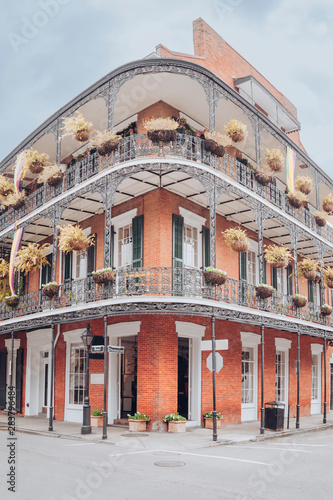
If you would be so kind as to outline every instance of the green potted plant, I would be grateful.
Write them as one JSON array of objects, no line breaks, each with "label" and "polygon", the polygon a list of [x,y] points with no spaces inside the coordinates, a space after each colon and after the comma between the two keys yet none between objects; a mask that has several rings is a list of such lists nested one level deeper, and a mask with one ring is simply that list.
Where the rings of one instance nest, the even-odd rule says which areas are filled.
[{"label": "green potted plant", "polygon": [[211,267],[207,267],[205,270],[204,274],[206,282],[211,284],[214,285],[222,285],[226,282],[227,278],[227,274],[225,271]]},{"label": "green potted plant", "polygon": [[167,423],[168,427],[168,432],[173,433],[182,433],[186,432],[186,418],[182,416],[177,412],[178,413],[171,413],[164,416],[163,421]]},{"label": "green potted plant", "polygon": [[227,125],[224,126],[225,134],[235,143],[241,142],[246,138],[247,134],[247,128],[245,124],[244,124],[240,121],[234,119],[229,121]]},{"label": "green potted plant", "polygon": [[249,245],[249,241],[247,237],[247,233],[243,229],[237,228],[230,228],[222,232],[225,242],[230,249],[237,252],[247,252]]},{"label": "green potted plant", "polygon": [[147,131],[148,140],[149,139],[154,142],[168,142],[176,140],[176,130],[178,127],[178,122],[171,118],[151,118],[153,119],[148,119],[143,122],[143,126]]},{"label": "green potted plant", "polygon": [[147,422],[151,421],[150,420],[150,416],[149,418],[145,413],[137,412],[133,415],[128,414],[128,418],[129,430],[131,432],[142,432],[146,431],[147,426]]},{"label": "green potted plant", "polygon": [[275,288],[266,284],[262,283],[256,286],[256,296],[262,299],[266,299],[272,296],[275,290]]},{"label": "green potted plant", "polygon": [[298,308],[302,308],[306,305],[307,301],[307,297],[304,296],[299,294],[295,294],[293,298],[293,302],[295,307]]},{"label": "green potted plant", "polygon": [[115,278],[116,272],[111,269],[113,268],[105,268],[100,270],[94,271],[92,273],[93,280],[98,284],[104,284],[109,282],[113,282]]},{"label": "green potted plant", "polygon": [[294,259],[293,258],[291,251],[284,246],[272,245],[266,246],[264,251],[266,262],[272,266],[276,268],[284,268],[288,266],[290,260]]},{"label": "green potted plant", "polygon": [[[203,414],[204,420],[204,424],[205,428],[213,429],[213,411],[211,411]],[[217,412],[216,415],[217,420],[216,418],[217,429],[220,429],[222,425],[222,416],[220,412]]]},{"label": "green potted plant", "polygon": [[59,285],[55,282],[50,282],[46,284],[43,284],[42,287],[42,293],[46,296],[50,298],[57,296],[59,291]]},{"label": "green potted plant", "polygon": [[93,124],[90,122],[85,120],[84,116],[77,110],[74,115],[68,117],[63,120],[63,125],[62,130],[65,130],[61,137],[63,138],[69,135],[79,142],[85,142],[89,140],[90,134],[93,130]]},{"label": "green potted plant", "polygon": [[91,416],[91,426],[94,427],[102,427],[103,425],[103,414],[101,410],[94,409]]},{"label": "green potted plant", "polygon": [[279,149],[266,149],[264,160],[270,169],[274,172],[278,172],[282,171],[285,159],[282,153]]},{"label": "green potted plant", "polygon": [[328,304],[323,304],[321,307],[321,314],[325,316],[331,315],[332,313],[332,307]]}]

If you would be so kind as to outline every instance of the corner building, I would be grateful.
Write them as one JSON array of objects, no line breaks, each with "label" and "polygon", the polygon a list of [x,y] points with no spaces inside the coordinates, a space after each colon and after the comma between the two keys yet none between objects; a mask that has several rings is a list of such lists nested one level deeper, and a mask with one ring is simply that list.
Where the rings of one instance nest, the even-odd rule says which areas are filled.
[{"label": "corner building", "polygon": [[[315,223],[314,213],[333,189],[332,180],[308,157],[300,139],[296,107],[203,21],[194,21],[194,55],[177,54],[160,45],[150,56],[118,68],[69,103],[36,130],[1,162],[1,173],[11,179],[16,156],[28,146],[46,154],[65,170],[62,182],[54,187],[36,183],[37,176],[29,173],[23,182],[28,198],[20,210],[8,209],[0,214],[0,245],[2,257],[9,258],[15,223],[24,228],[23,242],[50,243],[49,266],[28,275],[22,285],[19,305],[15,308],[0,303],[0,409],[5,412],[11,367],[18,411],[25,416],[48,414],[52,405],[57,420],[82,422],[85,376],[85,353],[81,337],[89,321],[96,345],[102,344],[106,321],[108,344],[125,346],[125,355],[108,354],[107,403],[109,425],[138,410],[151,416],[148,430],[165,430],[163,415],[178,411],[189,420],[187,425],[203,425],[203,413],[212,410],[212,376],[206,361],[212,350],[212,324],[215,319],[216,352],[223,357],[223,367],[216,375],[216,407],[223,415],[223,424],[260,420],[262,384],[265,402],[275,400],[290,406],[290,417],[295,417],[298,397],[295,363],[300,358],[299,415],[321,414],[332,409],[333,353],[331,345],[333,338],[332,317],[320,314],[322,303],[332,304],[332,293],[323,280],[307,281],[298,274],[298,265],[304,256],[319,260],[328,266],[333,264],[333,228],[329,221],[323,229]],[[176,139],[167,143],[151,143],[142,122],[149,117],[183,117],[194,130],[220,131],[233,118],[245,123],[249,134],[243,142],[227,147],[223,159],[208,152],[202,139],[177,130]],[[296,153],[296,173],[313,179],[313,188],[306,206],[296,209],[289,205],[286,194],[286,167],[266,186],[259,185],[252,169],[261,166],[265,149],[278,148],[286,156],[287,146]],[[115,152],[103,157],[89,150],[91,142],[80,143],[69,137],[60,139],[63,120],[78,110],[98,129],[122,131],[124,136]],[[78,222],[88,235],[95,235],[95,244],[85,252],[63,254],[58,247],[58,225]],[[89,384],[91,410],[103,408],[103,356],[91,353]],[[264,262],[264,244],[285,244],[296,258],[288,269],[275,269]],[[226,246],[221,232],[233,226],[246,229],[250,242],[249,252],[238,254]],[[227,271],[226,284],[214,287],[205,281],[204,270],[209,265]],[[94,284],[92,271],[112,266],[117,276],[110,285]],[[276,289],[270,299],[257,299],[254,286],[265,281]],[[60,286],[58,296],[50,300],[42,294],[41,284],[56,280]],[[51,384],[52,332],[54,328],[54,405],[50,402]],[[309,298],[305,308],[295,309],[292,298],[297,292]]]}]

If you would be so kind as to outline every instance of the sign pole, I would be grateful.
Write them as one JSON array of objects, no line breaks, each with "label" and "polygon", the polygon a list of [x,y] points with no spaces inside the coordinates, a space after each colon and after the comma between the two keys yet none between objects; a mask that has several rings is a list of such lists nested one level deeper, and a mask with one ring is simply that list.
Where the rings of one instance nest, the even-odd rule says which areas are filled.
[{"label": "sign pole", "polygon": [[107,383],[107,357],[108,359],[107,352],[107,326],[108,318],[105,314],[104,319],[104,398],[103,419],[103,432],[102,439],[106,439],[107,437]]},{"label": "sign pole", "polygon": [[216,382],[215,377],[216,371],[216,367],[215,344],[215,318],[216,317],[212,316],[211,320],[211,324],[212,346],[212,366],[213,388],[213,441],[217,441],[217,425],[216,398]]}]

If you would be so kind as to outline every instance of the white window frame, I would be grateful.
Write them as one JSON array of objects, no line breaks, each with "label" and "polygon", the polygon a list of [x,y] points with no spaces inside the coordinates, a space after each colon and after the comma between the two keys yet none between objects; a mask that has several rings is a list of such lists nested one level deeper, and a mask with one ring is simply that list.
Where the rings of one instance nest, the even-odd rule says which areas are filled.
[{"label": "white window frame", "polygon": [[[46,253],[45,254],[46,257],[51,254],[53,254],[53,245],[50,245],[48,248]],[[39,287],[41,290],[42,286],[42,269],[40,269],[39,278]],[[51,267],[52,265],[52,260],[51,262]]]},{"label": "white window frame", "polygon": [[280,338],[275,338],[275,342],[276,352],[284,352],[285,354],[285,371],[284,375],[285,379],[285,398],[283,402],[281,399],[280,403],[285,404],[285,415],[287,410],[289,399],[289,350],[291,347],[292,341],[288,339]]},{"label": "white window frame", "polygon": [[131,210],[112,218],[111,223],[114,228],[114,247],[113,245],[114,250],[113,255],[114,262],[114,266],[117,270],[119,268],[118,255],[119,232],[119,229],[125,226],[132,224],[132,219],[137,216],[138,209],[136,208]]},{"label": "white window frame", "polygon": [[202,237],[200,237],[202,230],[202,226],[206,226],[205,225],[207,219],[196,214],[182,207],[179,207],[179,213],[183,219],[183,224],[191,226],[197,229],[198,241],[198,246],[197,250],[198,254],[198,261],[196,267],[184,264],[184,268],[201,269],[203,264],[202,259]]},{"label": "white window frame", "polygon": [[[323,351],[323,346],[320,344],[314,343],[310,344],[311,348],[311,391],[310,395],[311,405],[311,414],[321,414],[321,388],[322,382],[321,355]],[[316,400],[312,400],[312,356],[317,356],[318,362],[318,397]]]},{"label": "white window frame", "polygon": [[82,341],[81,336],[85,329],[71,330],[73,331],[64,332],[64,340],[66,344],[66,365],[65,388],[65,412],[64,419],[65,421],[78,422],[78,423],[82,422],[82,418],[83,405],[69,403],[69,384],[70,362],[71,344],[77,343],[81,343],[82,347],[84,348]]},{"label": "white window frame", "polygon": [[[87,250],[83,251],[77,252],[73,252],[72,257],[72,278],[74,281],[77,280],[84,278],[87,276]],[[81,256],[85,255],[85,258],[80,260],[80,267],[79,276],[76,276],[78,256],[82,257]],[[87,237],[92,234],[91,233],[91,227],[84,229],[84,233],[85,237]]]},{"label": "white window frame", "polygon": [[258,246],[258,242],[249,239],[250,243],[248,252],[253,252],[255,255],[255,264],[256,268],[255,277],[255,283],[250,283],[249,280],[249,259],[247,256],[247,282],[252,285],[255,286],[259,284],[259,258],[258,253],[259,251]]}]

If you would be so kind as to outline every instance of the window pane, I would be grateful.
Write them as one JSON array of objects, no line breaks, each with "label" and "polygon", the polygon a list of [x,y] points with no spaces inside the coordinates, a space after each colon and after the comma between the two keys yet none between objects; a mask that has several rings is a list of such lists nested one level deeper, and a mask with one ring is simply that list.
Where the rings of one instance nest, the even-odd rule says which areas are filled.
[{"label": "window pane", "polygon": [[254,403],[254,357],[253,348],[244,348],[242,352],[242,403]]},{"label": "window pane", "polygon": [[69,404],[83,404],[83,400],[85,381],[85,351],[81,343],[72,343],[70,347],[70,362],[69,385]]},{"label": "window pane", "polygon": [[276,370],[275,393],[275,400],[278,402],[285,402],[286,386],[286,374],[285,355],[285,351],[276,351]]}]

